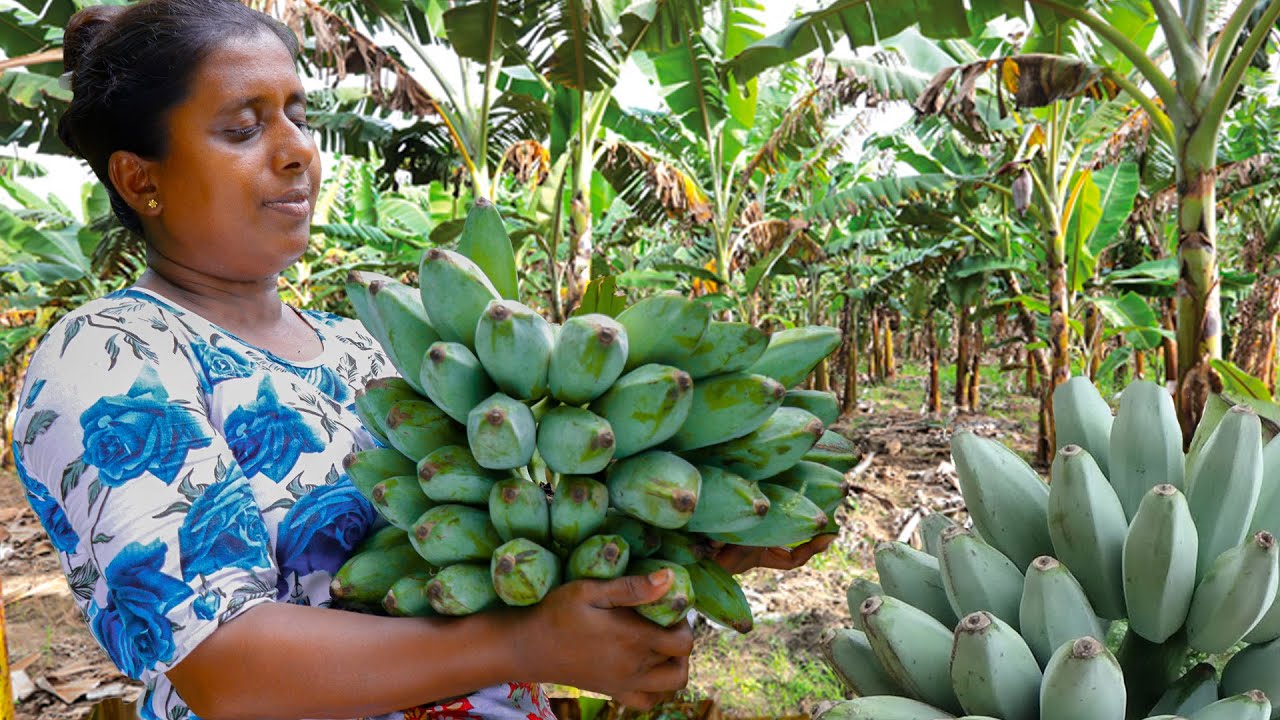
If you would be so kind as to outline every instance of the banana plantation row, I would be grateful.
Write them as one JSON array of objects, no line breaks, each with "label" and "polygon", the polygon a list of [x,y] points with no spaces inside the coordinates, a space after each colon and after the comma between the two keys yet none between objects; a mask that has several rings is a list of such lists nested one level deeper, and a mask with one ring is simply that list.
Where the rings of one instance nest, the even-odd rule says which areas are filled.
[{"label": "banana plantation row", "polygon": [[[1272,158],[1280,138],[1280,118],[1269,73],[1280,1],[1249,0],[1219,9],[1135,0],[1101,5],[1054,0],[934,0],[923,15],[894,0],[830,0],[781,27],[765,27],[759,0],[624,2],[385,0],[245,0],[283,19],[304,41],[303,69],[316,79],[309,120],[333,158],[316,212],[312,249],[281,281],[289,300],[351,314],[342,284],[351,270],[373,270],[411,281],[424,248],[454,245],[475,199],[493,200],[507,224],[531,304],[555,323],[577,311],[673,288],[707,303],[719,318],[772,328],[824,324],[843,328],[846,342],[808,380],[815,389],[838,391],[845,412],[855,407],[859,379],[892,380],[903,355],[930,366],[926,410],[940,413],[946,392],[956,407],[978,408],[982,364],[995,363],[1041,400],[1039,458],[1051,459],[1052,390],[1074,374],[1105,384],[1135,376],[1171,383],[1186,443],[1210,392],[1221,389],[1273,421],[1280,240]],[[4,290],[0,351],[10,389],[32,343],[63,311],[132,281],[142,265],[139,243],[113,222],[103,189],[87,185],[79,209],[26,190],[27,179],[45,173],[37,159],[0,158],[0,283]],[[0,10],[0,137],[7,144],[65,155],[52,127],[69,96],[59,85],[61,28],[82,0],[19,0]],[[655,110],[628,106],[636,70],[656,90]],[[955,382],[941,388],[941,363],[955,363]]]}]

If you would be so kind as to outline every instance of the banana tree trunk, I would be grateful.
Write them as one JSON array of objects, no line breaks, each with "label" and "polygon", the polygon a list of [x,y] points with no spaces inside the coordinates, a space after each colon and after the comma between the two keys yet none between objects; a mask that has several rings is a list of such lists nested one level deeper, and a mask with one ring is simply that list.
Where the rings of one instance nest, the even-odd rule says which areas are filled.
[{"label": "banana tree trunk", "polygon": [[856,306],[851,300],[848,304],[848,310],[845,320],[845,335],[848,345],[842,415],[851,416],[856,408],[858,388],[858,334],[859,330]]},{"label": "banana tree trunk", "polygon": [[984,342],[982,322],[978,321],[972,324],[972,330],[973,336],[970,344],[971,368],[969,374],[968,405],[972,412],[978,412],[980,407],[981,364],[984,346]]},{"label": "banana tree trunk", "polygon": [[1177,136],[1180,160],[1177,170],[1179,281],[1176,294],[1177,310],[1178,369],[1176,403],[1184,440],[1184,447],[1188,446],[1209,394],[1221,390],[1221,381],[1210,364],[1211,360],[1221,357],[1221,330],[1220,299],[1216,256],[1215,187],[1216,136],[1205,137],[1202,127],[1188,134],[1180,123]]},{"label": "banana tree trunk", "polygon": [[[1178,364],[1177,343],[1174,338],[1167,335],[1162,340],[1162,348],[1165,382],[1176,384]],[[1161,326],[1171,333],[1176,333],[1176,301],[1172,298],[1165,298],[1161,301],[1162,309]]]},{"label": "banana tree trunk", "polygon": [[1088,376],[1090,380],[1096,382],[1098,373],[1101,367],[1104,351],[1104,345],[1102,341],[1100,314],[1095,306],[1090,305],[1086,308],[1085,333],[1089,346],[1089,355]]},{"label": "banana tree trunk", "polygon": [[1268,276],[1258,281],[1245,301],[1236,325],[1238,330],[1232,351],[1232,362],[1254,377],[1260,379],[1272,393],[1275,385],[1274,364],[1277,319],[1280,315],[1280,277]]},{"label": "banana tree trunk", "polygon": [[1024,349],[1023,354],[1023,362],[1025,363],[1024,394],[1033,397],[1036,393],[1037,378],[1036,365],[1032,356],[1032,352]]},{"label": "banana tree trunk", "polygon": [[894,338],[891,319],[886,314],[884,325],[884,358],[885,380],[891,382],[896,379],[896,365],[894,349]]},{"label": "banana tree trunk", "polygon": [[[1028,360],[1028,373],[1027,394],[1037,393],[1040,400],[1038,418],[1037,461],[1041,464],[1047,464],[1051,458],[1051,409],[1048,404],[1048,398],[1042,386],[1038,387],[1036,375],[1047,383],[1051,371],[1048,357],[1044,349],[1027,350]],[[1037,320],[1024,305],[1018,305],[1018,316],[1026,343],[1036,342],[1037,337]],[[1013,272],[1005,272],[1004,278],[1010,289],[1010,293],[1015,297],[1021,296],[1023,292],[1018,278]]]},{"label": "banana tree trunk", "polygon": [[870,314],[871,351],[869,361],[869,377],[873,380],[883,380],[883,375],[881,361],[882,357],[880,328],[879,317],[879,310],[873,307]]},{"label": "banana tree trunk", "polygon": [[1146,370],[1145,355],[1145,351],[1141,350],[1135,350],[1134,357],[1134,379],[1145,379]]},{"label": "banana tree trunk", "polygon": [[936,330],[933,318],[931,315],[926,321],[925,330],[929,363],[929,380],[927,413],[936,415],[941,413],[941,396],[939,384],[939,373],[940,353]]},{"label": "banana tree trunk", "polygon": [[956,335],[957,341],[956,368],[956,377],[953,400],[955,407],[966,410],[969,408],[968,398],[969,384],[968,376],[969,366],[970,324],[969,308],[960,308]]}]

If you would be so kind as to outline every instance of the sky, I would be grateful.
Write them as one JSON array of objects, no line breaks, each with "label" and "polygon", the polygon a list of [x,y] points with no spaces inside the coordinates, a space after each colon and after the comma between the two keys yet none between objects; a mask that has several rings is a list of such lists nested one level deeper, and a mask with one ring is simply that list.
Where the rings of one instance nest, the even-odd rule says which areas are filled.
[{"label": "sky", "polygon": [[[86,165],[77,159],[58,156],[37,155],[28,148],[0,147],[0,152],[38,161],[48,172],[47,177],[23,180],[24,185],[42,197],[54,194],[71,208],[79,208],[81,185],[93,178]],[[615,96],[624,106],[659,109],[661,102],[656,85],[650,82],[633,62],[627,62],[621,73]],[[821,4],[818,0],[801,0],[797,2],[783,2],[770,0],[761,3],[765,8],[759,15],[767,34],[781,30],[796,12],[811,9]],[[415,68],[415,76],[422,78],[428,75],[420,66]],[[406,59],[413,65],[417,65],[416,58],[406,52]],[[327,168],[332,163],[331,155],[323,158]],[[391,38],[375,37],[378,42],[387,42]],[[0,6],[8,5],[8,0],[0,0]],[[894,122],[893,118],[883,119],[879,122]],[[430,83],[424,83],[431,90]],[[0,198],[1,203],[8,198]]]}]

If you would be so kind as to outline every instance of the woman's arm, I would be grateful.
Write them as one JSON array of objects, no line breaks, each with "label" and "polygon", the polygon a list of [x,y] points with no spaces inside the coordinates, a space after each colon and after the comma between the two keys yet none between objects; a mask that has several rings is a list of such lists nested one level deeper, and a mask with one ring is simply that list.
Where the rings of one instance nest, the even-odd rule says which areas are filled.
[{"label": "woman's arm", "polygon": [[687,684],[687,655],[692,651],[692,634],[686,622],[665,629],[639,616],[630,608],[660,598],[672,581],[668,570],[654,581],[645,577],[629,577],[611,581],[578,581],[559,587],[533,608],[497,610],[457,619],[377,617],[330,609],[272,603],[256,606],[218,629],[166,674],[195,714],[207,720],[237,720],[241,718],[357,717],[385,713],[478,690],[502,682],[555,682],[642,702],[651,695],[676,690]]}]

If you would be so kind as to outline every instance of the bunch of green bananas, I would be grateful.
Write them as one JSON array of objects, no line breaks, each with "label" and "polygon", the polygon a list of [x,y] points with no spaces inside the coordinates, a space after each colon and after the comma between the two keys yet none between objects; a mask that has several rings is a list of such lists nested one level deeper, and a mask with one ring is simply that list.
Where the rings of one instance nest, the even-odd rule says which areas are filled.
[{"label": "bunch of green bananas", "polygon": [[[954,434],[951,449],[973,529],[955,525],[943,515],[932,515],[922,524],[925,552],[901,543],[883,543],[874,551],[879,583],[859,578],[847,591],[854,627],[833,632],[824,647],[827,662],[859,698],[842,702],[823,715],[826,720],[932,720],[960,715],[1008,720],[1124,720],[1131,718],[1210,720],[1264,720],[1280,717],[1269,698],[1280,698],[1280,603],[1275,602],[1280,574],[1276,533],[1280,531],[1280,438],[1266,443],[1258,415],[1246,405],[1229,406],[1215,394],[1185,456],[1171,395],[1155,383],[1137,380],[1124,389],[1115,417],[1090,380],[1073,377],[1053,395],[1058,447],[1047,485],[1027,463],[1001,444],[965,431]],[[1205,661],[1184,672],[1193,652],[1221,658],[1234,651],[1220,673]],[[1114,656],[1105,644],[1111,622],[1128,628]]]},{"label": "bunch of green bananas", "polygon": [[576,315],[557,328],[520,302],[510,242],[495,207],[480,200],[467,216],[458,251],[432,247],[421,258],[418,289],[374,273],[352,272],[346,288],[359,318],[385,351],[400,376],[372,380],[355,399],[357,413],[384,447],[353,453],[345,462],[346,473],[391,526],[372,535],[335,576],[331,593],[344,604],[379,608],[394,615],[465,615],[501,605],[531,606],[562,581],[584,578],[608,579],[670,567],[676,579],[665,598],[638,611],[666,626],[683,619],[691,608],[744,633],[752,627],[751,610],[736,580],[708,557],[715,542],[763,546],[793,545],[834,529],[831,516],[846,494],[843,474],[857,459],[851,443],[826,429],[838,413],[834,394],[786,389],[799,384],[840,342],[838,330],[809,326],[768,335],[746,323],[712,321],[708,307],[671,292],[643,299],[613,317],[591,313]]}]

